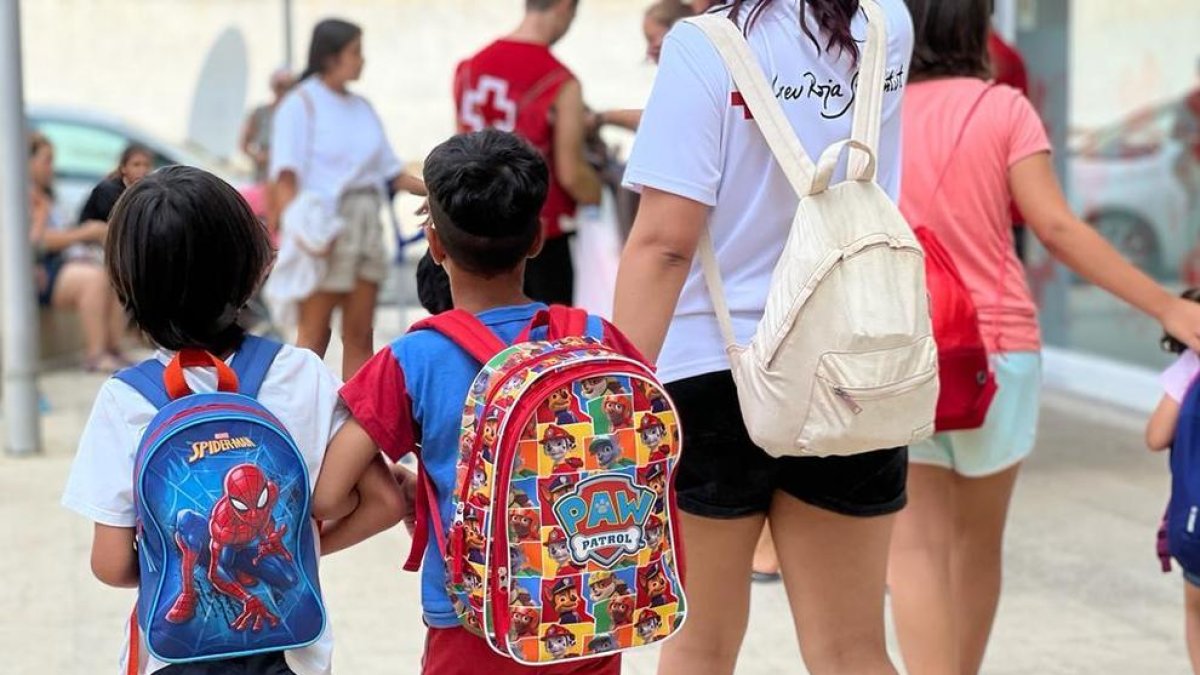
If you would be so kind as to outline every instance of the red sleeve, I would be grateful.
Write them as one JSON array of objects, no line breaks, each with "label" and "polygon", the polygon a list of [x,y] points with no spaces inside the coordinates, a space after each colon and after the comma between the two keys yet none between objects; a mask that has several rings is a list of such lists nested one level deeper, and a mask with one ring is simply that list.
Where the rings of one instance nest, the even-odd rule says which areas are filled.
[{"label": "red sleeve", "polygon": [[391,349],[384,349],[367,362],[352,379],[343,386],[340,393],[352,416],[391,460],[396,461],[415,448],[416,436],[412,413],[412,403],[406,387],[403,371]]}]

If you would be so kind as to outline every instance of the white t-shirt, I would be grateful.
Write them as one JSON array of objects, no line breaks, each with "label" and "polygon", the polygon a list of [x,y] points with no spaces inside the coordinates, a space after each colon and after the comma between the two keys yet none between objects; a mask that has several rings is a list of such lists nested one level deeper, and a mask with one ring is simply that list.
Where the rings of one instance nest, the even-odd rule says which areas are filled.
[{"label": "white t-shirt", "polygon": [[[278,105],[273,122],[269,176],[275,181],[284,169],[296,173],[299,191],[314,191],[323,195],[333,207],[344,191],[364,188],[381,188],[387,180],[399,174],[404,169],[389,143],[379,117],[366,99],[354,93],[341,94],[332,90],[314,75],[301,83]],[[311,112],[304,97],[311,103]]]},{"label": "white t-shirt", "polygon": [[[127,384],[111,378],[101,388],[82,436],[62,500],[63,505],[97,523],[117,527],[134,527],[136,519],[132,490],[134,459],[141,436],[157,411],[148,401]],[[257,399],[280,420],[291,434],[305,458],[311,483],[315,485],[328,444],[348,416],[339,396],[340,383],[313,352],[285,345],[269,369]],[[285,653],[288,664],[298,675],[322,675],[331,671],[333,636],[329,625],[314,645]],[[215,371],[190,369],[185,375],[194,392],[210,392],[216,390]],[[139,673],[152,673],[169,665],[151,658],[143,642]],[[173,357],[171,353],[160,351],[156,357],[165,364]],[[126,672],[124,661],[129,651],[127,634],[120,673]]]},{"label": "white t-shirt", "polygon": [[[647,186],[712,206],[709,224],[739,344],[749,342],[762,316],[772,273],[786,241],[799,202],[752,119],[746,119],[744,107],[734,103],[732,78],[718,53],[699,28],[681,22],[666,36],[659,71],[641,122],[625,176],[625,185],[638,191]],[[830,144],[850,136],[853,115],[851,83],[857,72],[850,55],[818,50],[801,29],[797,0],[781,0],[764,9],[748,38],[803,146],[814,160]],[[730,369],[709,295],[697,263],[692,265],[659,359],[659,376],[666,382]],[[903,0],[879,0],[888,20],[887,65],[877,180],[894,200],[900,192],[901,102],[913,45],[913,27]],[[866,34],[866,19],[861,10],[851,26],[852,35],[862,44]],[[825,44],[818,29],[809,21],[815,35]],[[845,177],[841,167],[835,180]]]}]

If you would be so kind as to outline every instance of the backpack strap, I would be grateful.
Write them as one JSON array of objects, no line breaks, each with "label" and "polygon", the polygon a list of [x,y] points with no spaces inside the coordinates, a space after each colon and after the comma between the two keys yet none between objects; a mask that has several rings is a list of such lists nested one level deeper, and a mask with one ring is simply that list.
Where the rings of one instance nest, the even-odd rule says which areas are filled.
[{"label": "backpack strap", "polygon": [[584,337],[588,334],[590,319],[589,315],[585,310],[558,305],[554,305],[546,309],[539,310],[528,325],[517,338],[517,343],[529,341],[534,330],[545,327],[547,330],[546,340],[558,340],[570,337]]},{"label": "backpack strap", "polygon": [[232,361],[231,365],[238,378],[240,393],[251,398],[257,398],[262,385],[271,366],[282,348],[282,343],[247,334]]},{"label": "backpack strap", "polygon": [[424,467],[424,463],[418,456],[417,490],[414,517],[414,528],[409,556],[403,566],[404,571],[414,572],[419,570],[429,541],[429,525],[432,520],[435,541],[440,554],[445,558],[446,550],[446,537],[438,507],[436,492],[432,480],[430,480]]},{"label": "backpack strap", "polygon": [[140,394],[159,411],[171,402],[164,380],[165,366],[156,358],[151,358],[137,365],[122,370],[115,374],[114,378],[128,385]]},{"label": "backpack strap", "polygon": [[855,98],[851,138],[866,146],[867,150],[855,147],[860,152],[852,152],[848,164],[848,174],[856,180],[873,179],[875,175],[872,154],[878,152],[881,134],[882,110],[887,63],[887,29],[886,16],[876,0],[859,0],[860,8],[867,18],[867,39],[860,53],[858,74],[855,86]]},{"label": "backpack strap", "polygon": [[482,365],[487,363],[493,357],[508,347],[504,342],[475,316],[465,310],[454,309],[417,322],[408,331],[430,330],[440,333],[466,352],[476,361]]}]

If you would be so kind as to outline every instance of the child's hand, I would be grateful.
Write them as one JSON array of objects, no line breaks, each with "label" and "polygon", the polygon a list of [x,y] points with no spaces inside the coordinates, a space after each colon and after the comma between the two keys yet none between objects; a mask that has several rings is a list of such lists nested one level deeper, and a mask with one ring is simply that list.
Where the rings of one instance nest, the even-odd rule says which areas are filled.
[{"label": "child's hand", "polygon": [[417,496],[417,476],[398,463],[390,465],[390,469],[402,492],[405,506],[402,519],[410,536],[414,533],[415,525],[415,507]]}]

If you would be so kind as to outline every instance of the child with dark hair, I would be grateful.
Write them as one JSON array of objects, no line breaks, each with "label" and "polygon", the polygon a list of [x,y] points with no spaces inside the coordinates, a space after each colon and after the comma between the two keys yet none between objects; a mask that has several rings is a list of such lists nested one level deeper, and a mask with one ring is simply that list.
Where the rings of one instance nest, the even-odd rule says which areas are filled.
[{"label": "child with dark hair", "polygon": [[126,189],[143,178],[154,169],[154,153],[147,147],[133,142],[125,148],[121,154],[116,168],[92,190],[81,211],[78,222],[98,221],[107,222],[117,201]]},{"label": "child with dark hair", "polygon": [[[539,253],[544,235],[538,218],[547,194],[549,173],[546,163],[532,147],[514,135],[490,130],[453,137],[434,149],[423,165],[429,193],[430,220],[426,225],[431,261],[447,272],[454,310],[469,312],[506,344],[512,344],[545,305],[531,301],[523,291],[526,261]],[[481,365],[448,339],[435,331],[417,331],[401,337],[371,359],[341,391],[352,417],[332,443],[314,493],[318,511],[343,502],[364,469],[378,455],[377,446],[394,462],[420,446],[421,462],[438,500],[432,517],[441,517],[441,527],[448,531],[453,512],[450,505],[458,460],[463,402]],[[619,656],[563,666],[529,668],[493,653],[484,640],[462,628],[445,589],[446,569],[436,544],[423,551],[422,600],[425,622],[429,627],[422,672],[428,675],[455,673],[543,673],[614,674],[620,671]],[[597,317],[589,317],[587,333],[597,338],[611,340],[610,327]],[[544,328],[533,332],[532,339],[544,338]]]},{"label": "child with dark hair", "polygon": [[[1160,380],[1164,394],[1147,424],[1145,435],[1146,446],[1153,451],[1169,450],[1174,442],[1183,403],[1200,372],[1200,357],[1183,343],[1168,333],[1164,333],[1160,344],[1166,352],[1179,355],[1177,359],[1161,376]],[[1187,646],[1194,673],[1200,673],[1200,569],[1191,569],[1181,560],[1185,585],[1185,617]],[[1182,293],[1180,297],[1193,302],[1200,302],[1200,288],[1190,288]],[[1179,448],[1179,452],[1188,452],[1188,448]]]},{"label": "child with dark hair", "polygon": [[416,271],[416,282],[418,299],[421,305],[429,314],[436,315],[454,308],[451,295],[449,278],[444,269],[433,259],[431,251],[427,251],[418,263]]},{"label": "child with dark hair", "polygon": [[[160,348],[155,358],[168,365],[178,349],[200,349],[229,360],[246,337],[237,316],[263,280],[274,254],[265,229],[233,187],[208,173],[189,167],[168,167],[129,187],[113,211],[106,248],[106,262],[113,287],[133,322]],[[139,580],[133,476],[140,437],[159,409],[129,385],[115,378],[103,385],[81,438],[62,504],[95,522],[90,564],[97,579],[108,585],[133,589]],[[283,345],[265,376],[257,400],[280,420],[293,437],[313,478],[319,473],[328,443],[348,417],[336,394],[340,384],[313,352]],[[381,460],[368,468],[344,501],[324,515],[329,519],[342,518],[322,529],[320,551],[327,554],[345,548],[398,522],[408,509],[404,494]],[[201,675],[222,673],[323,674],[330,672],[332,637],[328,629],[314,644],[300,649],[211,662],[170,665],[153,657],[142,640],[130,645],[121,672]],[[217,384],[214,370],[189,369],[185,376],[193,392],[212,392]]]}]

